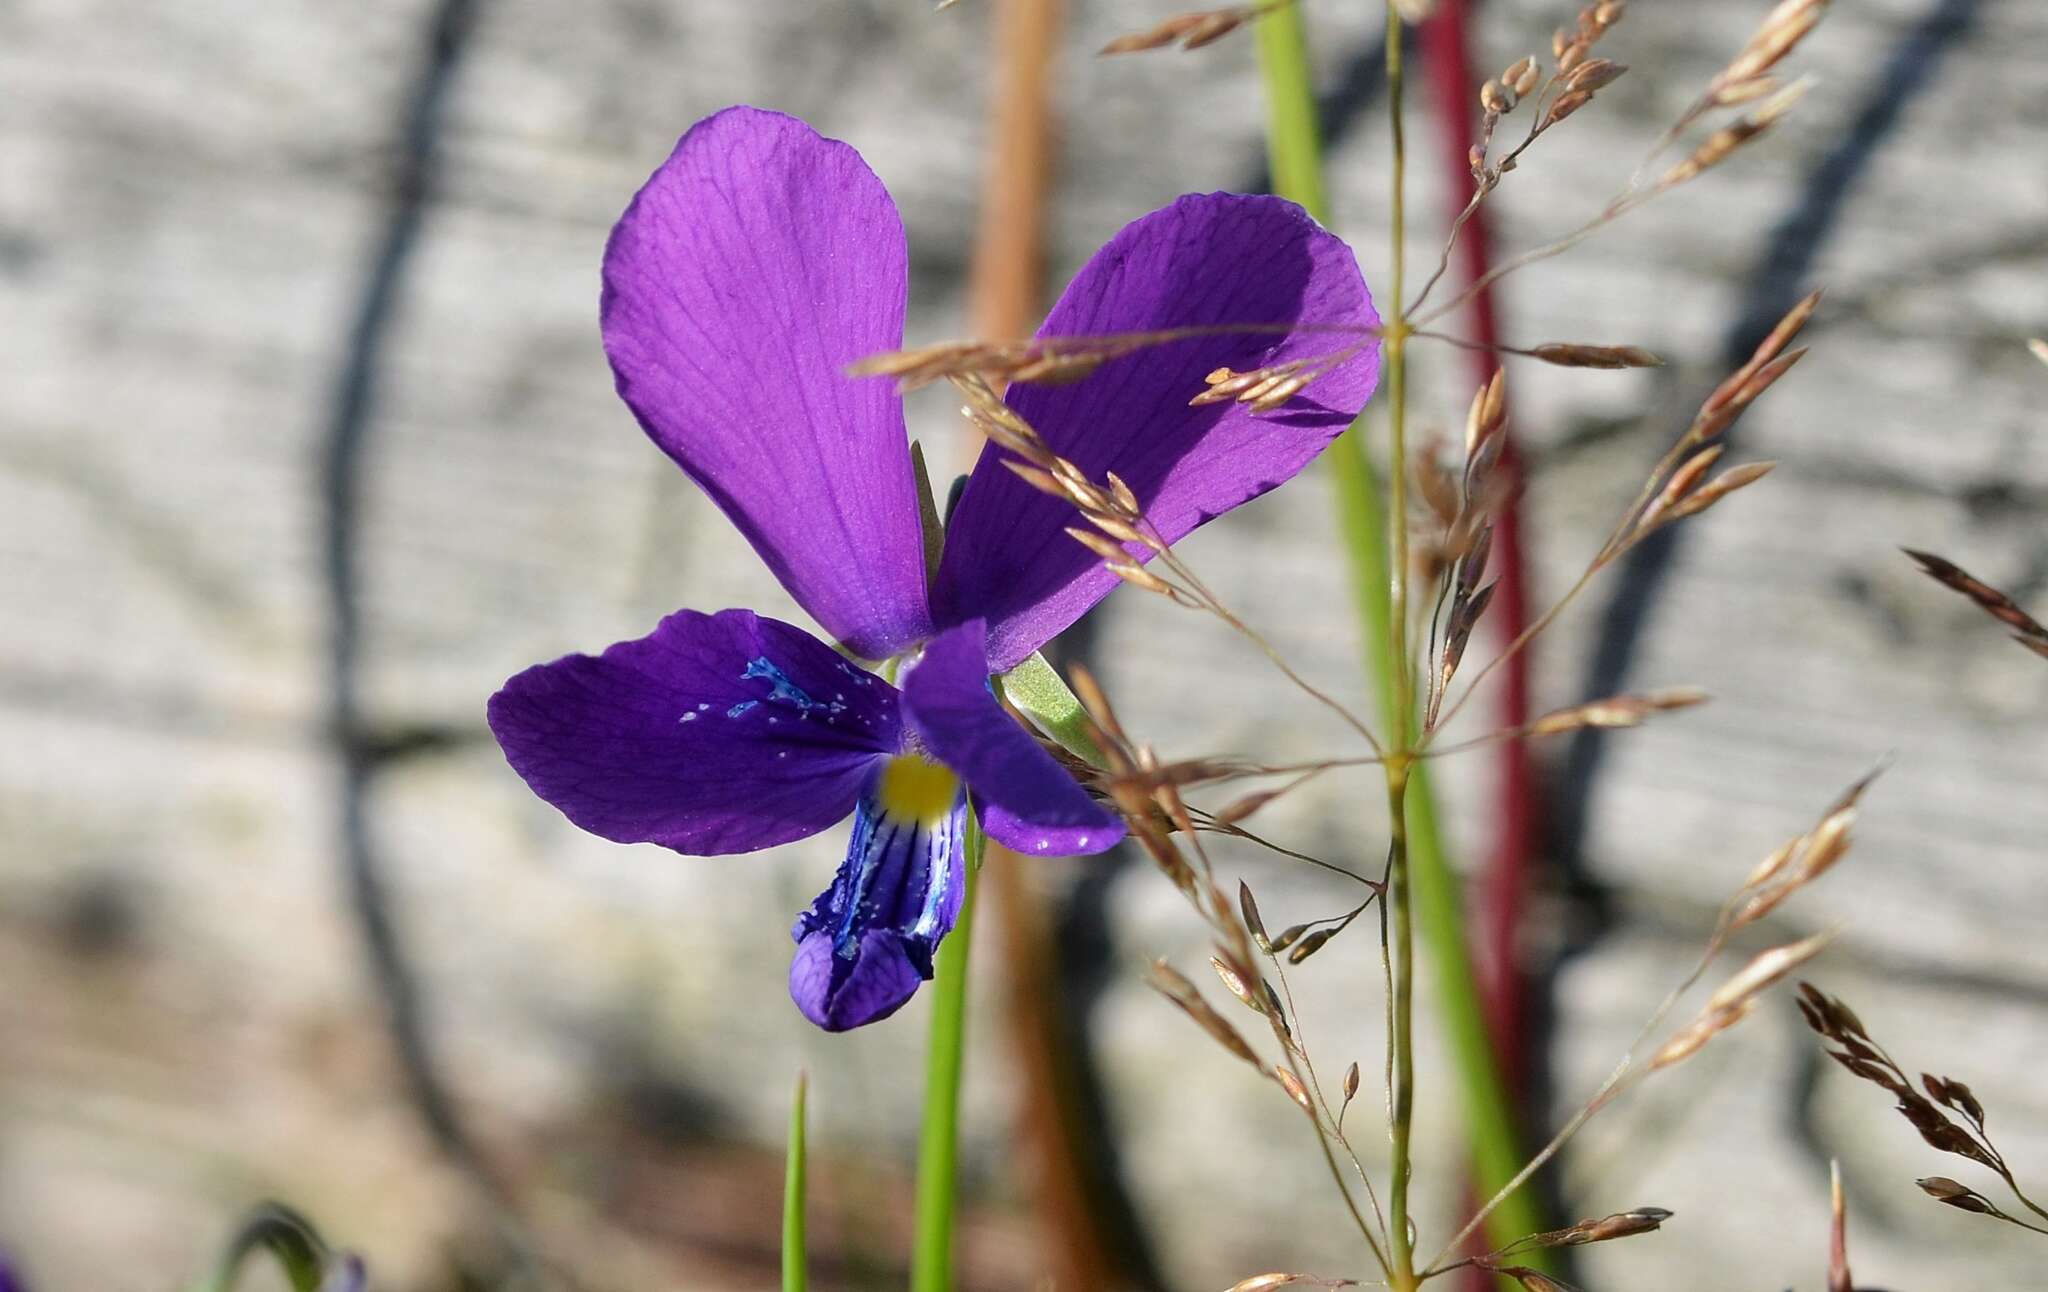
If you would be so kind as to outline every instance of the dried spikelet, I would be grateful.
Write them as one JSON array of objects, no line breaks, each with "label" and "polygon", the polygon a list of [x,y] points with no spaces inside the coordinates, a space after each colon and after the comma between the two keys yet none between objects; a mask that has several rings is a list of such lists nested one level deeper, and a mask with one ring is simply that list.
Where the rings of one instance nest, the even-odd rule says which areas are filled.
[{"label": "dried spikelet", "polygon": [[1577,1292],[1570,1285],[1534,1269],[1520,1266],[1497,1267],[1497,1273],[1513,1278],[1528,1292]]},{"label": "dried spikelet", "polygon": [[[1933,1100],[1916,1089],[1904,1070],[1877,1044],[1846,1004],[1819,991],[1810,983],[1801,983],[1799,1005],[1806,1023],[1826,1041],[1825,1054],[1853,1075],[1885,1090],[1897,1100],[1896,1109],[1932,1148],[1961,1157],[1992,1170],[2018,1193],[2011,1169],[1985,1133],[1984,1110],[1962,1082],[1923,1073],[1922,1084]],[[1941,1202],[2001,1219],[2012,1220],[1981,1195],[1943,1176],[1921,1181],[1921,1188]],[[1943,1108],[1961,1114],[1963,1121],[1953,1120]]]},{"label": "dried spikelet", "polygon": [[1659,186],[1667,188],[1689,181],[1724,160],[1738,149],[1765,134],[1804,95],[1811,84],[1811,78],[1802,78],[1770,95],[1748,116],[1710,134],[1691,155],[1667,171],[1659,180]]},{"label": "dried spikelet", "polygon": [[1748,81],[1765,72],[1790,53],[1821,19],[1830,0],[1783,0],[1766,17],[1747,43],[1710,84],[1709,94],[1724,86]]},{"label": "dried spikelet", "polygon": [[1795,838],[1781,845],[1769,855],[1751,872],[1742,885],[1743,892],[1757,888],[1774,878],[1782,871],[1803,840]]},{"label": "dried spikelet", "polygon": [[1135,350],[1142,342],[1136,339],[1097,341],[1082,339],[1037,339],[1020,342],[953,341],[867,356],[845,369],[850,377],[895,376],[899,393],[909,393],[941,380],[973,375],[1009,381],[1067,384],[1089,376],[1107,360]]},{"label": "dried spikelet", "polygon": [[1285,928],[1277,937],[1270,939],[1270,950],[1275,953],[1284,952],[1308,931],[1311,926],[1307,922]]},{"label": "dried spikelet", "polygon": [[1594,58],[1578,64],[1571,70],[1565,81],[1565,89],[1574,92],[1594,93],[1612,83],[1627,71],[1627,67],[1604,58]]},{"label": "dried spikelet", "polygon": [[1226,366],[1217,368],[1205,376],[1206,389],[1190,398],[1190,406],[1201,406],[1228,401],[1248,404],[1254,413],[1270,412],[1282,406],[1317,377],[1355,355],[1360,347],[1354,345],[1328,355],[1288,361],[1245,372],[1238,372]]},{"label": "dried spikelet", "polygon": [[1140,566],[1126,562],[1109,562],[1104,567],[1123,581],[1142,590],[1165,596],[1179,604],[1192,607],[1198,604],[1174,586]]},{"label": "dried spikelet", "polygon": [[1254,1066],[1262,1066],[1258,1056],[1241,1034],[1203,999],[1194,984],[1162,960],[1153,960],[1148,969],[1148,983],[1177,1006],[1224,1048]]},{"label": "dried spikelet", "polygon": [[1068,681],[1096,728],[1100,743],[1110,750],[1118,752],[1129,748],[1129,741],[1106,696],[1090,670],[1084,665],[1075,662],[1068,668]]},{"label": "dried spikelet", "polygon": [[1528,1236],[1513,1245],[1514,1250],[1576,1246],[1618,1239],[1655,1231],[1675,1213],[1656,1207],[1638,1207],[1629,1211],[1581,1221],[1569,1227]]},{"label": "dried spikelet", "polygon": [[1558,124],[1593,100],[1592,92],[1580,90],[1566,93],[1553,100],[1543,116],[1540,130],[1546,130]]},{"label": "dried spikelet", "polygon": [[1736,1025],[1752,1011],[1757,1003],[1754,996],[1727,1010],[1705,1014],[1666,1042],[1652,1058],[1648,1067],[1653,1071],[1672,1066],[1697,1052],[1716,1036]]},{"label": "dried spikelet", "polygon": [[1099,56],[1110,56],[1159,49],[1179,42],[1184,50],[1196,49],[1226,35],[1255,14],[1250,8],[1230,8],[1181,14],[1167,19],[1148,30],[1123,36],[1111,41],[1098,51]]},{"label": "dried spikelet", "polygon": [[1127,484],[1114,472],[1105,472],[1105,479],[1110,488],[1113,500],[1126,514],[1138,514],[1141,510],[1137,497]]},{"label": "dried spikelet", "polygon": [[1239,900],[1240,916],[1245,927],[1261,950],[1266,949],[1269,945],[1264,924],[1252,890],[1245,882],[1240,881],[1239,890]]},{"label": "dried spikelet", "polygon": [[1226,989],[1243,1004],[1257,1012],[1264,1013],[1263,995],[1255,993],[1246,986],[1246,979],[1226,964],[1222,958],[1212,955],[1210,963]]},{"label": "dried spikelet", "polygon": [[1825,932],[1762,952],[1714,992],[1707,1004],[1707,1013],[1726,1013],[1753,1000],[1765,990],[1814,957],[1834,939],[1834,932]]},{"label": "dried spikelet", "polygon": [[1347,1068],[1343,1083],[1343,1100],[1347,1103],[1355,1097],[1361,1085],[1361,1074],[1359,1064],[1354,1061]]},{"label": "dried spikelet", "polygon": [[1106,561],[1126,564],[1131,557],[1122,545],[1097,532],[1069,526],[1063,529],[1066,534]]},{"label": "dried spikelet", "polygon": [[2048,629],[2021,609],[2010,596],[1973,577],[1960,567],[1938,556],[1913,549],[1903,549],[1929,577],[1974,603],[1987,614],[2013,630],[2014,640],[2048,658]]},{"label": "dried spikelet", "polygon": [[1419,500],[1430,510],[1439,526],[1447,527],[1452,524],[1461,508],[1460,488],[1457,482],[1445,468],[1434,450],[1439,446],[1432,442],[1412,456],[1411,473]]},{"label": "dried spikelet", "polygon": [[1214,814],[1214,818],[1220,825],[1234,825],[1250,817],[1286,792],[1286,787],[1251,792],[1233,801]]},{"label": "dried spikelet", "polygon": [[1526,56],[1505,71],[1501,79],[1504,85],[1512,91],[1518,99],[1525,98],[1536,86],[1540,78],[1540,73],[1534,56]]},{"label": "dried spikelet", "polygon": [[1314,1103],[1308,1091],[1298,1077],[1282,1065],[1275,1064],[1271,1070],[1275,1079],[1295,1104],[1306,1114],[1313,1118],[1315,1117]]},{"label": "dried spikelet", "polygon": [[1732,468],[1671,507],[1664,519],[1665,523],[1680,520],[1704,511],[1728,495],[1761,479],[1777,466],[1776,461],[1767,460],[1753,463],[1742,464]]},{"label": "dried spikelet", "polygon": [[1465,442],[1468,461],[1476,456],[1481,446],[1497,434],[1504,424],[1505,409],[1504,396],[1505,368],[1496,368],[1492,378],[1475,392],[1468,414]]},{"label": "dried spikelet", "polygon": [[1650,351],[1634,346],[1607,346],[1566,343],[1546,343],[1530,348],[1528,355],[1559,366],[1584,368],[1615,369],[1660,367],[1664,362]]},{"label": "dried spikelet", "polygon": [[1977,1214],[2000,1215],[1998,1208],[1977,1191],[1951,1178],[1939,1176],[1932,1176],[1916,1180],[1917,1186],[1937,1201],[1960,1210]]},{"label": "dried spikelet", "polygon": [[1291,1286],[1302,1285],[1331,1289],[1358,1286],[1354,1280],[1341,1278],[1333,1279],[1300,1273],[1273,1272],[1253,1276],[1233,1285],[1225,1292],[1269,1292],[1273,1289]]},{"label": "dried spikelet", "polygon": [[1736,106],[1769,96],[1779,91],[1782,85],[1776,78],[1766,75],[1761,75],[1745,81],[1734,82],[1710,92],[1708,99],[1709,106],[1718,108]]},{"label": "dried spikelet", "polygon": [[1711,467],[1723,454],[1725,446],[1716,444],[1687,458],[1674,470],[1664,486],[1645,508],[1637,522],[1636,528],[1643,533],[1655,527],[1666,513],[1695,489]]},{"label": "dried spikelet", "polygon": [[1064,497],[1065,490],[1051,473],[1020,460],[1005,458],[1000,460],[1002,465],[1037,490],[1055,496]]},{"label": "dried spikelet", "polygon": [[1486,112],[1498,116],[1511,111],[1516,100],[1511,91],[1495,80],[1488,80],[1481,87],[1479,98],[1482,109]]},{"label": "dried spikelet", "polygon": [[1322,948],[1340,932],[1342,926],[1319,929],[1302,937],[1286,952],[1289,965],[1299,965]]},{"label": "dried spikelet", "polygon": [[1760,863],[1737,892],[1739,903],[1726,926],[1733,931],[1764,917],[1796,892],[1815,881],[1847,853],[1861,795],[1879,772],[1873,772],[1856,782],[1824,813],[1813,829],[1787,842]]},{"label": "dried spikelet", "polygon": [[1653,713],[1679,710],[1703,703],[1710,697],[1704,692],[1695,688],[1671,688],[1642,694],[1623,694],[1554,711],[1539,717],[1528,725],[1527,732],[1533,736],[1553,735],[1588,728],[1616,729],[1637,726]]}]

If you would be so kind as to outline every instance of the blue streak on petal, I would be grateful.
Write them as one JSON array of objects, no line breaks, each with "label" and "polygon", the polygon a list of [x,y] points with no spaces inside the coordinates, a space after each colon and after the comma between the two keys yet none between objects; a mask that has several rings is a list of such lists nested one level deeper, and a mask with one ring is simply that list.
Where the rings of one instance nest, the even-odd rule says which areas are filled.
[{"label": "blue streak on petal", "polygon": [[[768,658],[757,656],[748,662],[740,674],[740,681],[765,681],[770,685],[767,694],[760,700],[748,700],[735,705],[726,713],[729,718],[737,718],[763,703],[793,710],[803,719],[809,719],[812,714],[822,714],[826,723],[831,724],[847,708],[841,697],[829,702],[818,702],[793,682],[785,671]],[[779,720],[771,716],[769,720],[772,724]],[[849,667],[842,662],[841,668]]]}]

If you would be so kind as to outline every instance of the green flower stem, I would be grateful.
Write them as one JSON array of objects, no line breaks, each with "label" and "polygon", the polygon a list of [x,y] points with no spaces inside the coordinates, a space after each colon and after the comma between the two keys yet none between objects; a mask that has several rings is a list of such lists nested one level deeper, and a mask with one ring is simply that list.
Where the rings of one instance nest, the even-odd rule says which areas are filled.
[{"label": "green flower stem", "polygon": [[[1405,792],[1393,799],[1405,809],[1407,887],[1436,978],[1439,1016],[1447,1036],[1479,1194],[1489,1197],[1513,1177],[1523,1158],[1512,1105],[1489,1035],[1466,936],[1458,881],[1448,862],[1425,767],[1416,763],[1407,767]],[[1362,419],[1328,453],[1337,493],[1340,530],[1352,562],[1371,675],[1376,678],[1383,717],[1395,746],[1405,745],[1412,716],[1411,673],[1394,626],[1389,508],[1363,444]],[[1300,5],[1284,5],[1267,11],[1257,24],[1259,55],[1269,97],[1268,144],[1276,190],[1327,223],[1328,215]],[[1521,1190],[1493,1214],[1487,1231],[1497,1245],[1546,1228],[1544,1218],[1533,1194]],[[1389,394],[1397,380],[1405,387],[1405,353],[1389,353]],[[1398,287],[1391,300],[1397,312],[1402,301]],[[1407,1181],[1396,1179],[1404,1200]],[[1398,43],[1388,53],[1398,61]]]},{"label": "green flower stem", "polygon": [[783,1292],[805,1292],[807,1281],[806,1205],[807,1195],[807,1129],[806,1124],[807,1078],[799,1073],[792,1102],[786,1157],[781,1256]]},{"label": "green flower stem", "polygon": [[960,1092],[963,1067],[969,961],[978,876],[985,849],[985,836],[970,808],[966,830],[965,893],[956,926],[936,953],[916,1196],[916,1220],[911,1279],[911,1292],[948,1292],[952,1285],[952,1241],[957,1173]]}]

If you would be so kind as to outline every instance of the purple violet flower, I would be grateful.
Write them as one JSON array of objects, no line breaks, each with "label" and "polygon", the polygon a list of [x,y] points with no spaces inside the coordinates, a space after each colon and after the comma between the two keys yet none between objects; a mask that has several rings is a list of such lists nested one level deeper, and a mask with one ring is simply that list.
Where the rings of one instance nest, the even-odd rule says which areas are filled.
[{"label": "purple violet flower", "polygon": [[[940,565],[929,587],[902,403],[887,380],[847,378],[849,363],[902,345],[909,261],[900,217],[882,184],[852,148],[784,115],[736,106],[696,124],[628,207],[606,246],[601,333],[620,393],[650,437],[727,513],[785,587],[847,655],[799,628],[741,610],[674,613],[646,637],[525,670],[491,699],[488,719],[513,769],[578,826],[615,842],[653,842],[692,856],[748,852],[802,839],[854,814],[849,852],[833,883],[797,920],[789,991],[806,1018],[834,1032],[888,1017],[931,975],[933,950],[954,924],[963,894],[965,814],[970,795],[990,838],[1027,855],[1098,853],[1122,837],[1124,827],[1003,711],[988,687],[1099,601],[1119,579],[1062,531],[1075,513],[1002,469],[1003,449],[985,447],[948,526]],[[1188,406],[1205,373],[1330,354],[1347,338],[1307,329],[1203,335],[1135,352],[1071,386],[1018,385],[1009,399],[1055,450],[1098,479],[1112,469],[1128,482],[1168,541],[1290,479],[1351,421],[1377,384],[1377,347],[1350,357],[1274,414],[1254,417],[1242,404]],[[1350,250],[1290,202],[1221,193],[1186,197],[1127,226],[1079,272],[1040,335],[1098,334],[1231,325],[1378,324]],[[902,661],[901,689],[847,659]]]}]

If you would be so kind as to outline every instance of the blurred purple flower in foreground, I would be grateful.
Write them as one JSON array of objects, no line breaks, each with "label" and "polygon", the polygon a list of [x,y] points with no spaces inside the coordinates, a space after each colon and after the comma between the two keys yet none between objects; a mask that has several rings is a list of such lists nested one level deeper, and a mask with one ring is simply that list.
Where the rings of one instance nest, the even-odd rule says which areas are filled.
[{"label": "blurred purple flower in foreground", "polygon": [[0,1292],[25,1292],[25,1284],[19,1280],[10,1264],[4,1251],[0,1251]]},{"label": "blurred purple flower in foreground", "polygon": [[[620,393],[649,435],[728,514],[788,591],[851,657],[903,661],[901,690],[801,629],[742,610],[674,613],[646,637],[525,670],[490,700],[489,721],[510,763],[534,791],[582,828],[617,842],[652,842],[694,856],[748,852],[807,837],[854,813],[850,850],[833,883],[796,922],[790,993],[808,1019],[835,1032],[889,1016],[932,974],[932,954],[959,914],[969,794],[990,837],[1024,854],[1065,855],[1102,851],[1124,830],[1002,709],[987,685],[1079,618],[1119,580],[1063,531],[1075,513],[1002,469],[1002,449],[985,447],[962,495],[929,586],[902,403],[887,381],[845,377],[849,363],[902,345],[909,261],[900,217],[883,186],[855,151],[782,114],[734,107],[695,125],[629,206],[606,246],[601,330]],[[1168,541],[1291,478],[1352,420],[1377,383],[1377,348],[1367,346],[1273,416],[1253,417],[1241,404],[1187,405],[1207,373],[1329,353],[1329,334],[1267,331],[1176,340],[1114,361],[1073,386],[1018,386],[1011,402],[1056,451],[1096,477],[1117,471]],[[1293,205],[1270,197],[1189,196],[1126,227],[1079,272],[1040,335],[1098,334],[1228,325],[1377,324],[1351,252]]]}]

